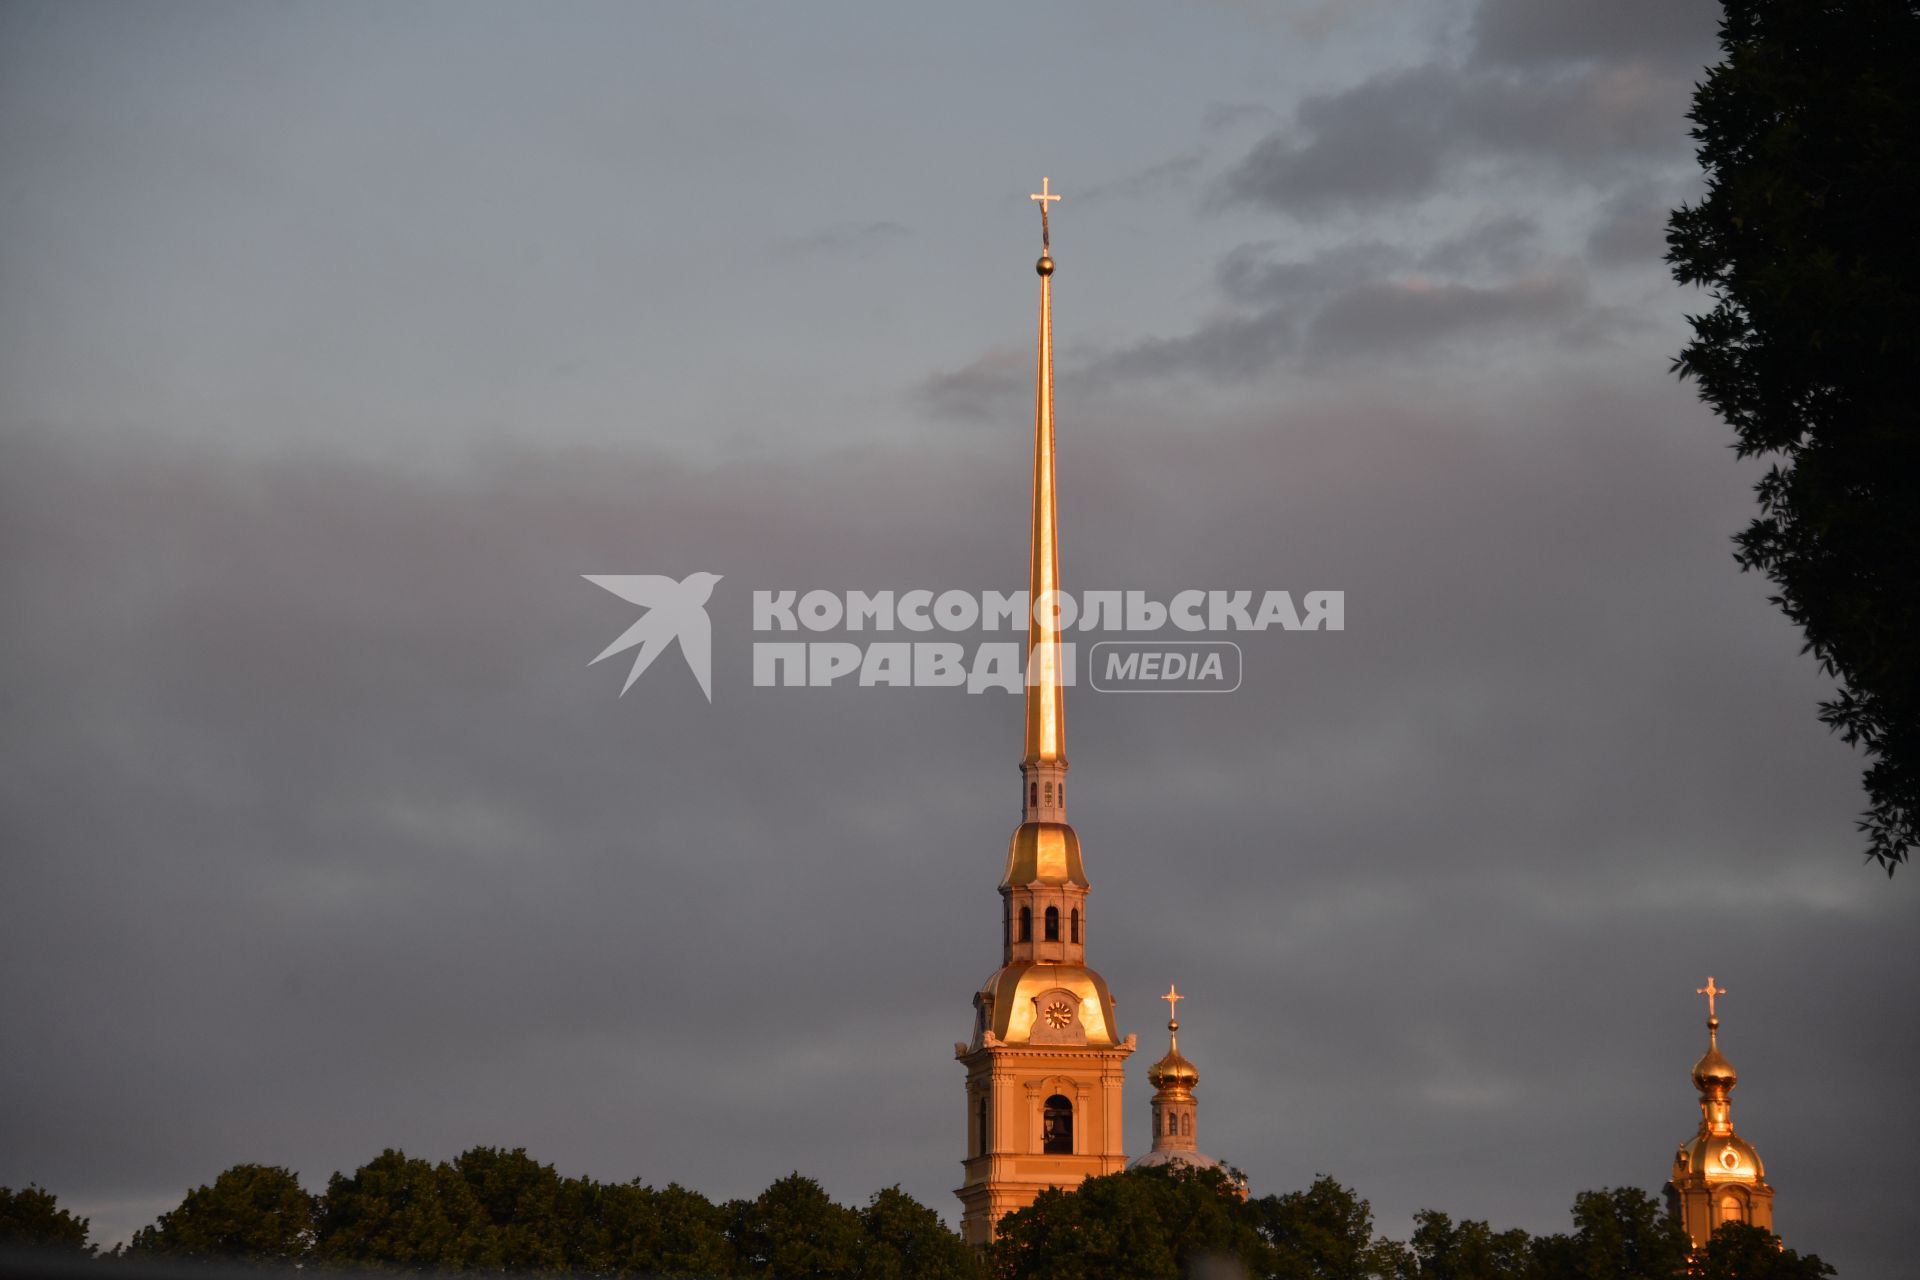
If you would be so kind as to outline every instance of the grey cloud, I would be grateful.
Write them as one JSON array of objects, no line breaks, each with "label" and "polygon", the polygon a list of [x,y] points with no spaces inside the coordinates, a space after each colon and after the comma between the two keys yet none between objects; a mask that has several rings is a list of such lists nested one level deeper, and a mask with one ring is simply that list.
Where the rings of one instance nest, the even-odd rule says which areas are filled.
[{"label": "grey cloud", "polygon": [[1592,3],[1588,0],[1481,0],[1471,25],[1475,59],[1510,65],[1572,61],[1641,59],[1693,70],[1713,59],[1714,40],[1720,8],[1713,0],[1611,0],[1607,3]]},{"label": "grey cloud", "polygon": [[1491,286],[1417,280],[1391,280],[1365,284],[1334,297],[1315,315],[1307,342],[1309,356],[1316,359],[1365,359],[1388,353],[1400,353],[1466,334],[1551,330],[1565,325],[1585,311],[1589,295],[1584,278],[1563,273],[1526,277]]},{"label": "grey cloud", "polygon": [[1420,255],[1419,264],[1423,270],[1456,273],[1487,270],[1510,271],[1524,264],[1537,253],[1541,230],[1536,219],[1521,213],[1491,217],[1437,243]]},{"label": "grey cloud", "polygon": [[1550,164],[1563,175],[1585,183],[1605,180],[1623,163],[1685,154],[1684,108],[1689,88],[1685,78],[1640,64],[1582,67],[1543,76],[1457,69],[1436,63],[1382,74],[1344,91],[1308,98],[1299,106],[1294,123],[1262,138],[1224,178],[1220,190],[1227,201],[1252,203],[1301,218],[1324,218],[1342,210],[1374,208],[1415,201],[1444,189],[1471,164],[1506,161]]},{"label": "grey cloud", "polygon": [[1475,225],[1416,254],[1378,240],[1338,245],[1300,260],[1274,260],[1270,244],[1243,245],[1225,256],[1216,276],[1225,296],[1244,309],[1209,318],[1184,335],[1148,338],[1093,360],[1086,369],[1088,380],[1195,376],[1223,380],[1250,380],[1287,361],[1321,367],[1390,354],[1407,357],[1470,334],[1489,339],[1520,333],[1582,344],[1610,332],[1610,318],[1594,306],[1585,277],[1565,264],[1537,264],[1532,220],[1515,216]]},{"label": "grey cloud", "polygon": [[934,412],[946,417],[977,421],[1004,420],[1017,414],[1017,403],[1032,394],[1031,355],[1011,349],[995,349],[958,369],[931,375],[918,388],[919,398]]},{"label": "grey cloud", "polygon": [[1271,107],[1259,103],[1235,101],[1210,103],[1203,111],[1201,121],[1203,129],[1210,133],[1231,129],[1247,122],[1270,119],[1276,114]]},{"label": "grey cloud", "polygon": [[1437,183],[1446,128],[1444,116],[1451,97],[1450,76],[1437,66],[1390,73],[1343,92],[1306,98],[1297,110],[1295,124],[1265,136],[1223,180],[1229,199],[1258,203],[1284,212],[1318,213],[1344,206],[1412,198],[1425,193]]},{"label": "grey cloud", "polygon": [[1663,264],[1666,251],[1666,226],[1673,204],[1658,188],[1640,183],[1618,193],[1602,205],[1587,240],[1587,253],[1597,264],[1654,266]]},{"label": "grey cloud", "polygon": [[1382,241],[1363,241],[1335,246],[1317,253],[1308,259],[1274,261],[1271,255],[1275,246],[1270,242],[1239,246],[1224,258],[1215,275],[1224,293],[1232,300],[1244,303],[1265,303],[1316,298],[1349,284],[1357,278],[1366,278],[1405,264],[1406,252]]},{"label": "grey cloud", "polygon": [[1124,175],[1086,187],[1078,195],[1079,200],[1090,202],[1112,199],[1129,199],[1172,187],[1185,181],[1198,171],[1204,158],[1198,151],[1176,156]]},{"label": "grey cloud", "polygon": [[1154,378],[1191,375],[1238,380],[1258,376],[1297,347],[1302,312],[1295,306],[1276,305],[1251,314],[1221,316],[1204,323],[1190,333],[1170,338],[1151,337],[1097,359],[1088,370],[1089,382],[1107,378]]}]

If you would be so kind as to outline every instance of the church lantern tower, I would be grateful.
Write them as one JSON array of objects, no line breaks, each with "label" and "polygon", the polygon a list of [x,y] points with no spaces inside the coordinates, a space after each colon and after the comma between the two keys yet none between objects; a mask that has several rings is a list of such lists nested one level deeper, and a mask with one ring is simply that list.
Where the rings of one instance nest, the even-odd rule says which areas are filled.
[{"label": "church lantern tower", "polygon": [[1248,1194],[1244,1178],[1217,1159],[1199,1152],[1197,1140],[1197,1101],[1193,1093],[1199,1079],[1198,1068],[1179,1051],[1177,1003],[1185,998],[1172,985],[1163,999],[1169,1003],[1169,1052],[1148,1070],[1148,1080],[1156,1089],[1150,1103],[1152,1118],[1152,1150],[1132,1162],[1131,1169],[1171,1164],[1196,1169],[1218,1169],[1232,1178],[1243,1199]]},{"label": "church lantern tower", "polygon": [[1718,1047],[1717,995],[1726,994],[1710,977],[1706,986],[1696,990],[1708,998],[1709,1047],[1692,1069],[1692,1080],[1700,1095],[1702,1118],[1697,1134],[1678,1148],[1665,1192],[1670,1210],[1680,1217],[1696,1249],[1703,1246],[1719,1226],[1731,1222],[1743,1223],[1773,1231],[1773,1189],[1765,1180],[1764,1167],[1754,1147],[1735,1132],[1731,1116],[1730,1094],[1737,1082],[1737,1073]]},{"label": "church lantern tower", "polygon": [[1087,1177],[1116,1172],[1126,1166],[1122,1108],[1124,1060],[1134,1051],[1135,1037],[1118,1037],[1112,996],[1103,978],[1086,964],[1089,888],[1077,835],[1067,821],[1065,803],[1064,676],[1058,614],[1046,607],[1059,589],[1051,344],[1049,204],[1059,199],[1044,182],[1039,194],[1044,250],[1038,262],[1039,304],[1024,755],[1021,762],[1021,821],[1012,836],[1001,883],[1001,965],[975,994],[972,1037],[954,1048],[966,1071],[967,1142],[964,1168],[962,1235],[978,1248],[990,1242],[1004,1214],[1028,1206],[1047,1187],[1074,1187]]}]

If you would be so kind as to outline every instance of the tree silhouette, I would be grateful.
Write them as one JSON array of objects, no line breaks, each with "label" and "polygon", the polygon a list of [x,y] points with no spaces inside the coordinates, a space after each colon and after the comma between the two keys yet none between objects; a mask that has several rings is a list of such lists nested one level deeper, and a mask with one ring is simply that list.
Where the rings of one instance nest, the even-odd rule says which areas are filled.
[{"label": "tree silhouette", "polygon": [[89,1221],[59,1207],[55,1195],[30,1183],[19,1191],[0,1186],[0,1246],[92,1254],[95,1248],[88,1241]]},{"label": "tree silhouette", "polygon": [[167,1255],[188,1258],[290,1263],[303,1259],[312,1240],[316,1202],[300,1185],[295,1174],[281,1167],[242,1163],[223,1172],[213,1182],[190,1191],[179,1206],[136,1234],[129,1243],[129,1253]]},{"label": "tree silhouette", "polygon": [[1736,454],[1773,463],[1757,486],[1760,513],[1736,539],[1738,564],[1765,573],[1779,590],[1773,600],[1802,631],[1806,646],[1840,686],[1820,718],[1865,754],[1868,807],[1859,823],[1870,855],[1892,873],[1920,837],[1920,426],[1914,411],[1920,323],[1920,277],[1912,227],[1920,183],[1920,103],[1911,86],[1920,57],[1920,11],[1911,0],[1724,0],[1720,62],[1697,89],[1690,116],[1708,186],[1705,197],[1671,215],[1668,258],[1677,281],[1709,288],[1717,304],[1691,321],[1694,337],[1674,363],[1736,433]]}]

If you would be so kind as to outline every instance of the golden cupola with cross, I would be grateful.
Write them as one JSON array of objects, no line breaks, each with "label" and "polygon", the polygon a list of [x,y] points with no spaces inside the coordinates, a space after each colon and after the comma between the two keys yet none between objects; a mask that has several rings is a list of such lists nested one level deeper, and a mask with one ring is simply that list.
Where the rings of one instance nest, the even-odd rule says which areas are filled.
[{"label": "golden cupola with cross", "polygon": [[1727,1223],[1743,1223],[1773,1231],[1773,1188],[1766,1182],[1764,1166],[1754,1146],[1734,1131],[1730,1097],[1739,1077],[1718,1045],[1717,997],[1728,993],[1710,977],[1706,986],[1696,991],[1708,999],[1709,1048],[1692,1068],[1692,1081],[1699,1092],[1702,1117],[1697,1134],[1678,1148],[1665,1192],[1670,1210],[1680,1217],[1696,1249],[1705,1244],[1715,1230]]},{"label": "golden cupola with cross", "polygon": [[966,1070],[967,1144],[964,1168],[962,1233],[969,1242],[984,1247],[1005,1214],[1028,1205],[1047,1187],[1074,1187],[1087,1177],[1121,1170],[1126,1164],[1121,1102],[1124,1063],[1136,1042],[1118,1035],[1112,996],[1103,978],[1087,964],[1089,887],[1077,834],[1067,820],[1063,652],[1055,600],[1060,589],[1051,331],[1050,204],[1061,199],[1042,181],[1042,254],[1036,266],[1039,284],[1024,751],[1021,762],[1020,822],[1011,837],[1001,882],[1000,965],[975,993],[972,1037],[954,1048]]},{"label": "golden cupola with cross", "polygon": [[1152,1142],[1150,1151],[1131,1162],[1131,1169],[1170,1165],[1194,1169],[1215,1169],[1231,1178],[1243,1199],[1248,1195],[1245,1180],[1237,1171],[1199,1150],[1196,1132],[1198,1104],[1194,1092],[1200,1078],[1198,1068],[1179,1049],[1177,1003],[1185,998],[1171,984],[1168,993],[1160,998],[1169,1003],[1169,1051],[1148,1070],[1147,1079],[1156,1089],[1150,1101]]}]

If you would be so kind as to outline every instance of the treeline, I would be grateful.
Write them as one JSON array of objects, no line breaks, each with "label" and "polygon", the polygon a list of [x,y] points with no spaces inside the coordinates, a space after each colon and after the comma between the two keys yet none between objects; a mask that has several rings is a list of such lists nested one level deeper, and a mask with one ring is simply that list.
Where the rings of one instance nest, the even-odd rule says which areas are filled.
[{"label": "treeline", "polygon": [[752,1199],[715,1203],[687,1188],[565,1178],[520,1151],[481,1147],[437,1164],[390,1150],[313,1196],[284,1168],[245,1164],[229,1169],[111,1253],[97,1255],[87,1225],[39,1187],[0,1191],[0,1245],[97,1256],[102,1270],[143,1260],[238,1262],[308,1268],[682,1277],[727,1280],[1176,1280],[1195,1275],[1292,1280],[1818,1280],[1834,1274],[1819,1258],[1784,1249],[1770,1233],[1744,1226],[1724,1227],[1698,1256],[1662,1204],[1635,1188],[1588,1192],[1575,1198],[1571,1232],[1537,1236],[1423,1211],[1405,1242],[1377,1235],[1369,1202],[1327,1176],[1303,1191],[1244,1200],[1219,1172],[1148,1169],[1090,1179],[1075,1191],[1051,1191],[1005,1220],[994,1248],[979,1257],[929,1208],[892,1186],[857,1209],[837,1204],[810,1178],[792,1173]]}]

